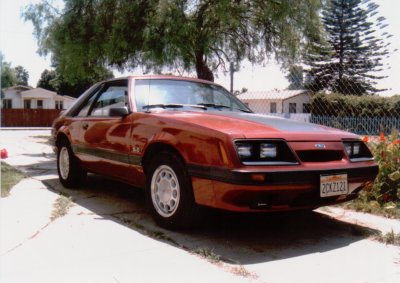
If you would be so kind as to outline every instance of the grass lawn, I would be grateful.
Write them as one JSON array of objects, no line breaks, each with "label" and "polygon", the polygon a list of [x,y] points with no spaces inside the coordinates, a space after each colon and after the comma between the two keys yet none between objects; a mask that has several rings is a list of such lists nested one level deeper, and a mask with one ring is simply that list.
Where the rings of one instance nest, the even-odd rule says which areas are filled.
[{"label": "grass lawn", "polygon": [[375,201],[370,201],[366,200],[366,198],[361,196],[357,199],[340,205],[341,207],[354,210],[360,212],[368,213],[385,217],[390,218],[400,219],[400,202],[390,202],[383,206],[379,205],[379,203]]},{"label": "grass lawn", "polygon": [[10,191],[14,185],[15,185],[21,180],[24,178],[24,175],[11,166],[5,163],[6,162],[1,162],[1,197],[6,197],[9,195]]}]

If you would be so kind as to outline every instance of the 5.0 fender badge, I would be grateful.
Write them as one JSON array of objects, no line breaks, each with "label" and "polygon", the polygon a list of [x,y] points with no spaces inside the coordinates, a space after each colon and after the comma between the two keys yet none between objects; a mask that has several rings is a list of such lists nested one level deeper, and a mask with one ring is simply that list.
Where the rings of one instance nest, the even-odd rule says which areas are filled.
[{"label": "5.0 fender badge", "polygon": [[318,144],[313,145],[316,147],[314,148],[321,149],[325,149],[326,148],[325,144],[318,143]]}]

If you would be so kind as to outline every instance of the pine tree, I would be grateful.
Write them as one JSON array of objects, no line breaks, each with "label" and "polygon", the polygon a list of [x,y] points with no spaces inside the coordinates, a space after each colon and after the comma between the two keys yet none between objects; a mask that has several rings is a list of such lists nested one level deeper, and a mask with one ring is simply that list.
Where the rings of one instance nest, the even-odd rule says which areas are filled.
[{"label": "pine tree", "polygon": [[306,87],[315,91],[328,90],[344,94],[362,95],[367,94],[372,94],[384,90],[375,88],[377,80],[385,77],[377,75],[379,71],[383,70],[383,59],[389,52],[388,45],[384,40],[390,37],[387,33],[379,34],[386,25],[384,23],[385,18],[376,16],[377,14],[378,5],[369,0],[327,0],[322,11],[322,20],[324,28],[326,32],[326,38],[316,38],[310,47],[310,51],[305,58],[305,64],[310,67],[306,71]]}]

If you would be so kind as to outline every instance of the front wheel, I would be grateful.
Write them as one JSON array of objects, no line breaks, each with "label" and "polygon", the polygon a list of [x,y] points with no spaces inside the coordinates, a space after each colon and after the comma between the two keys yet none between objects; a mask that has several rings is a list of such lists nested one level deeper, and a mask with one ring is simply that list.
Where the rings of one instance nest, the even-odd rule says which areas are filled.
[{"label": "front wheel", "polygon": [[161,226],[170,229],[174,229],[185,228],[193,225],[196,206],[194,200],[191,182],[183,163],[176,155],[166,152],[162,152],[151,161],[148,172],[146,196],[147,202],[151,212],[156,222]]},{"label": "front wheel", "polygon": [[58,147],[57,162],[57,169],[59,177],[60,182],[62,183],[64,187],[71,188],[77,188],[82,185],[85,180],[87,174],[85,170],[81,166],[79,162],[73,153],[70,144],[66,142],[62,142]]}]

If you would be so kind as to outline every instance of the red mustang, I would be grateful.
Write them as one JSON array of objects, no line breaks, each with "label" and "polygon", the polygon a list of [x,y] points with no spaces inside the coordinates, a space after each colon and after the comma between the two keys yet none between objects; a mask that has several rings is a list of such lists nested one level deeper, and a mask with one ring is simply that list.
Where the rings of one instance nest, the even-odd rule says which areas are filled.
[{"label": "red mustang", "polygon": [[199,205],[234,211],[248,212],[257,211],[277,211],[299,209],[313,209],[321,206],[343,202],[356,198],[359,191],[374,179],[378,172],[378,167],[366,145],[356,135],[330,128],[278,118],[255,114],[241,102],[219,85],[201,80],[167,76],[131,76],[97,83],[83,94],[70,108],[54,121],[52,132],[57,153],[57,164],[60,181],[66,187],[78,187],[83,183],[88,171],[114,178],[145,190],[148,204],[155,219],[159,225],[169,228],[183,227],[192,223]]}]

